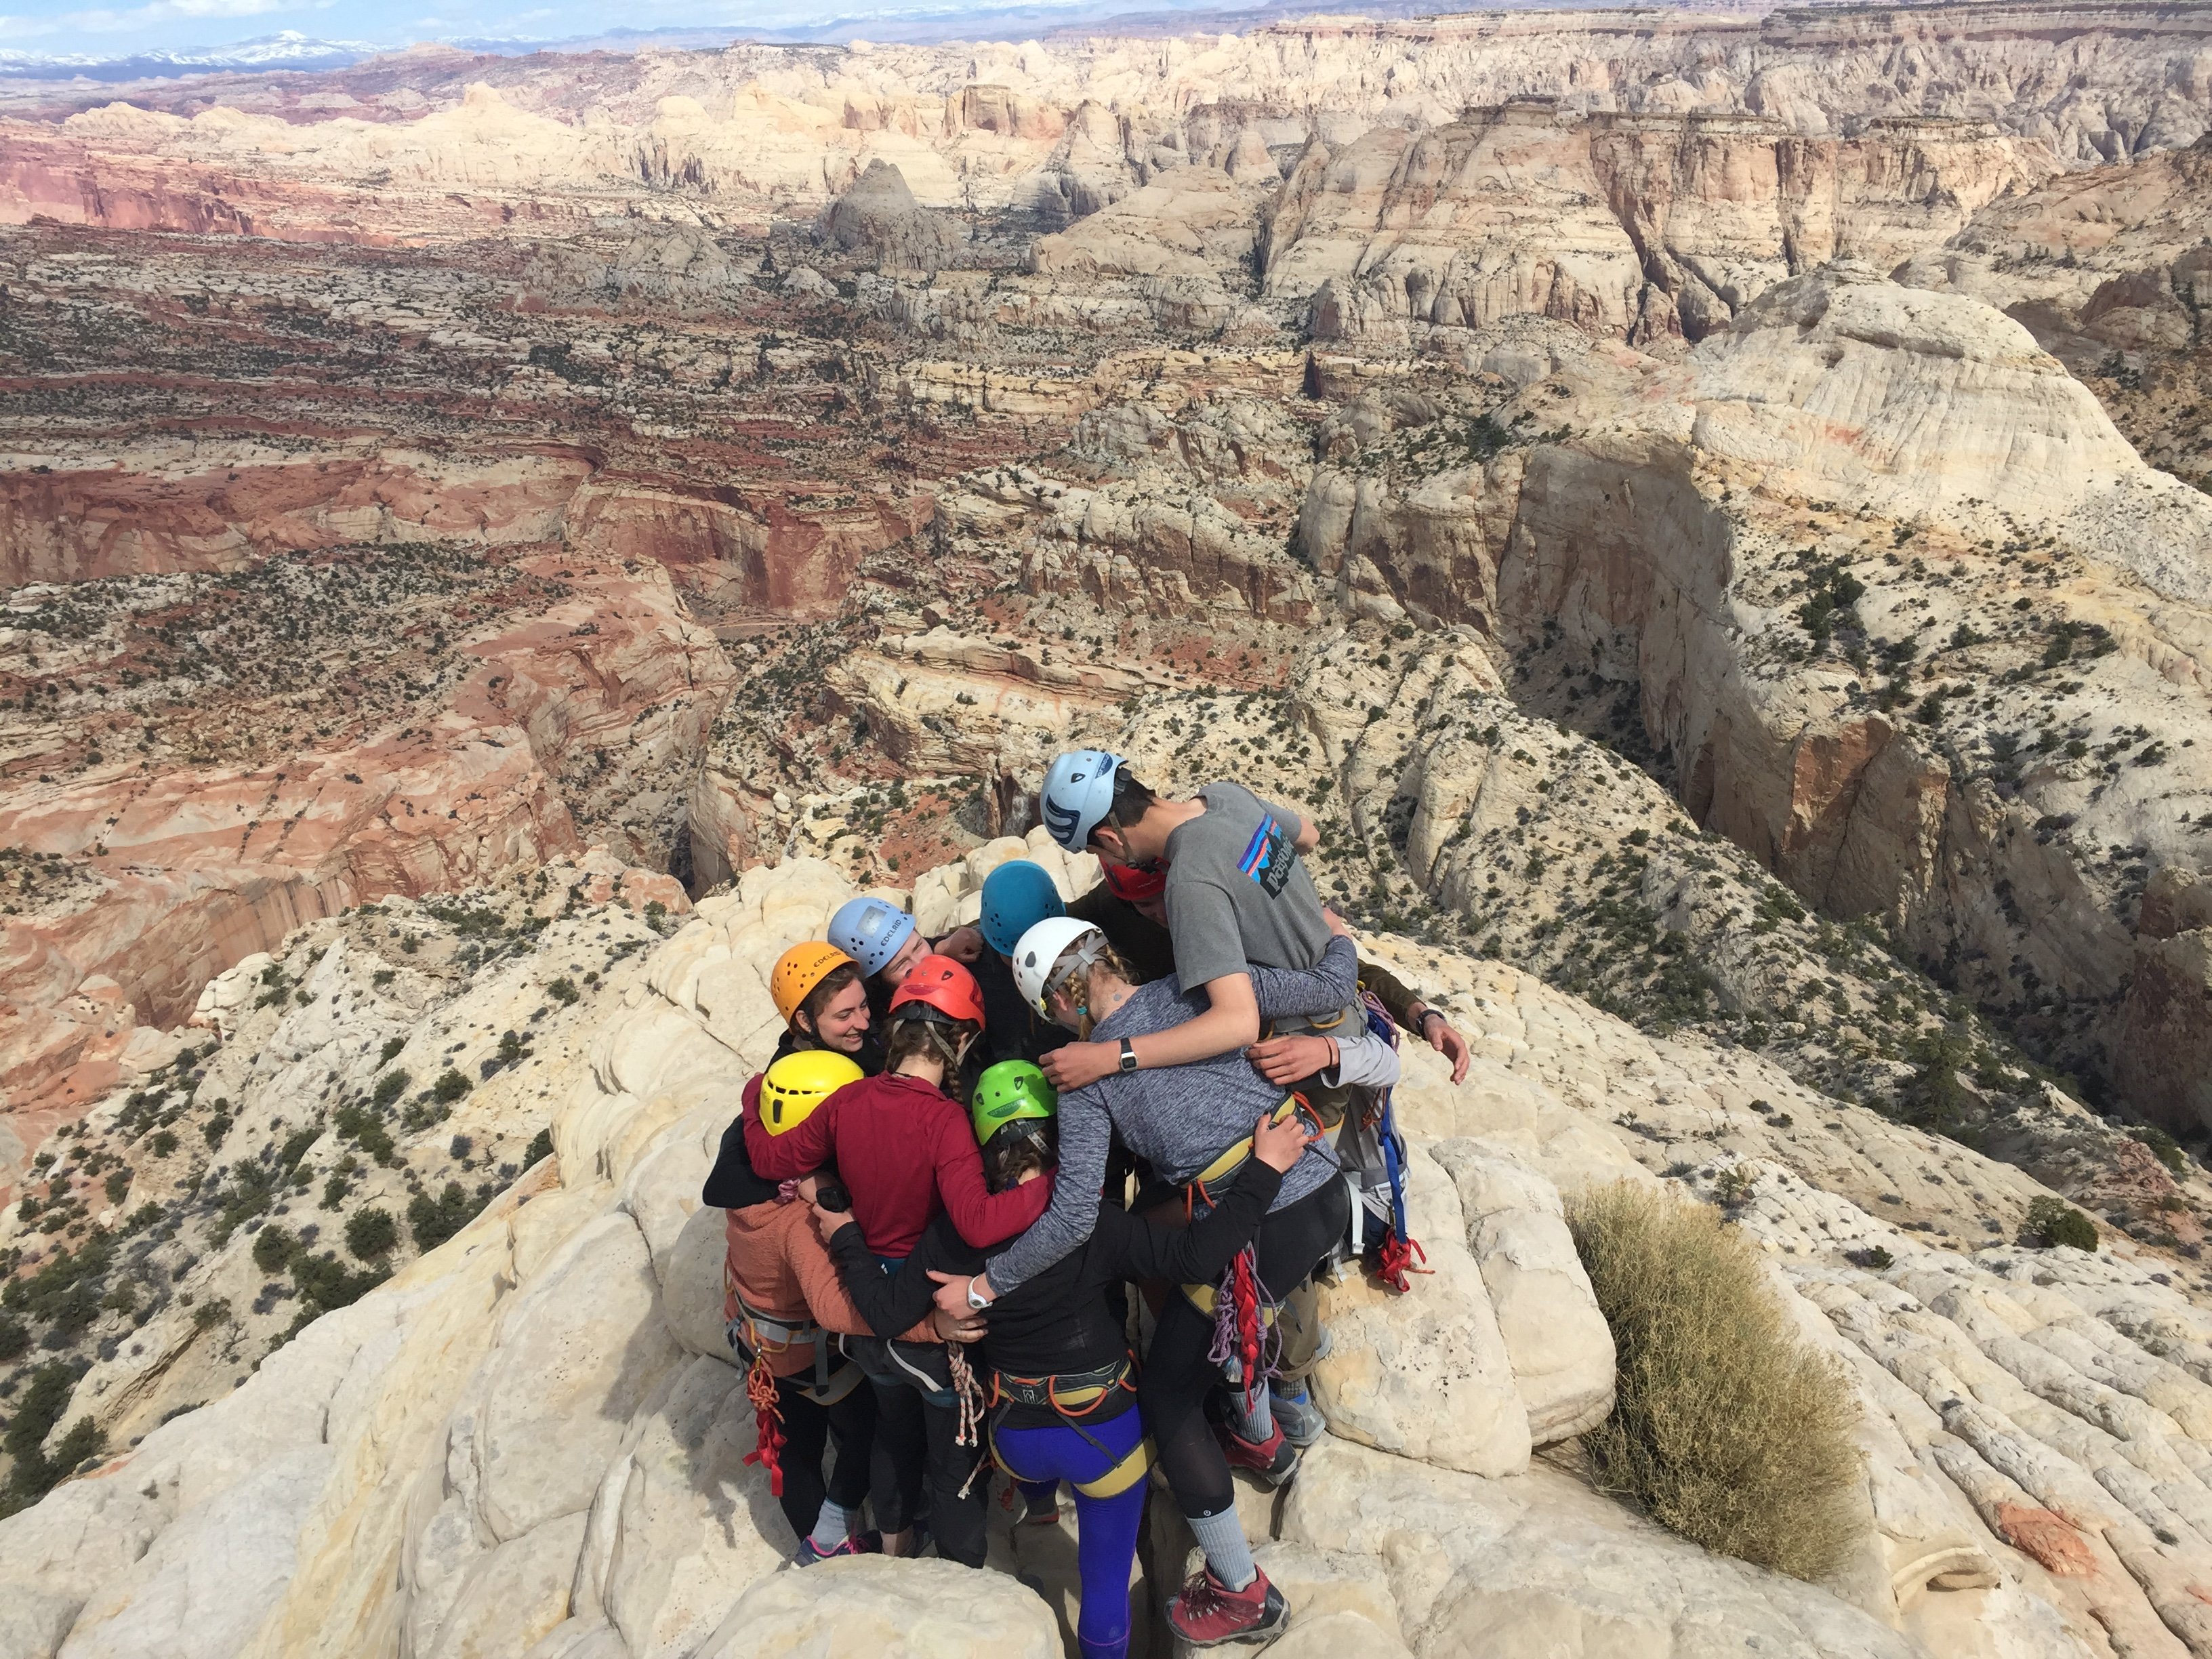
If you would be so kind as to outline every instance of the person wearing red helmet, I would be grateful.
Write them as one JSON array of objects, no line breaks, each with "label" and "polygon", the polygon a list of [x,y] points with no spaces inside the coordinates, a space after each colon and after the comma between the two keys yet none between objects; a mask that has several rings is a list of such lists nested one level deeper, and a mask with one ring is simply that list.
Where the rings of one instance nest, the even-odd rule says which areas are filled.
[{"label": "person wearing red helmet", "polygon": [[[980,1249],[1012,1238],[1033,1223],[1049,1202],[1049,1181],[989,1193],[967,1110],[945,1091],[985,1027],[977,983],[965,966],[932,953],[913,962],[890,1000],[884,1073],[842,1087],[795,1128],[772,1137],[755,1118],[746,1121],[745,1144],[757,1173],[771,1182],[799,1177],[834,1161],[867,1249],[888,1271],[895,1272],[940,1211],[970,1245]],[[959,1413],[948,1362],[941,1346],[870,1340],[859,1352],[877,1393],[879,1442],[899,1467],[900,1513],[877,1516],[888,1553],[908,1553],[925,1480],[930,1491],[929,1513],[942,1556],[979,1567],[984,1559],[983,1481],[971,1481],[975,1454],[957,1444]]]}]

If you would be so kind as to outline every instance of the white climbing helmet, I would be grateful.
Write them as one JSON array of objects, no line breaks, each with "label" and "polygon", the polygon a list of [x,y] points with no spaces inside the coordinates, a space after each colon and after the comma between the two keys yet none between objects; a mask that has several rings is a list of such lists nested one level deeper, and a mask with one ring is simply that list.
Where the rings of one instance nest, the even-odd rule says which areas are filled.
[{"label": "white climbing helmet", "polygon": [[1055,842],[1070,853],[1085,851],[1092,830],[1109,816],[1113,803],[1115,775],[1126,759],[1109,750],[1085,750],[1060,754],[1048,769],[1040,792],[1040,809],[1046,826]]},{"label": "white climbing helmet", "polygon": [[[1105,951],[1107,941],[1097,926],[1073,916],[1058,916],[1039,921],[1028,929],[1018,941],[1011,961],[1017,989],[1042,1018],[1051,1018],[1047,994],[1062,981],[1087,966]],[[1073,951],[1076,959],[1066,967],[1060,966]]]}]

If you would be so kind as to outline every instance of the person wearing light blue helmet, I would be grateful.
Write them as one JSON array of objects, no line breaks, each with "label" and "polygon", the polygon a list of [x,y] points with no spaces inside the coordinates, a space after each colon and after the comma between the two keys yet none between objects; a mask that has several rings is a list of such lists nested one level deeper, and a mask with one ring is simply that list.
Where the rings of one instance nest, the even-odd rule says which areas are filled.
[{"label": "person wearing light blue helmet", "polygon": [[889,988],[896,988],[914,961],[928,951],[928,944],[921,936],[911,915],[900,907],[881,897],[861,896],[848,901],[832,915],[826,933],[829,942],[852,957],[871,980],[881,979]]}]

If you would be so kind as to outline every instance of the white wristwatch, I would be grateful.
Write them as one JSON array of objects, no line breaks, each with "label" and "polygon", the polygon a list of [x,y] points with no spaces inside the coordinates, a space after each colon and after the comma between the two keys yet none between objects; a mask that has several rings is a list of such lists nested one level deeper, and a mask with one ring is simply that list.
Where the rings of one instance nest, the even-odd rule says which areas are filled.
[{"label": "white wristwatch", "polygon": [[982,1276],[977,1275],[971,1278],[966,1291],[966,1300],[968,1307],[971,1310],[979,1311],[987,1309],[990,1304],[991,1298],[980,1296],[977,1292],[976,1286]]}]

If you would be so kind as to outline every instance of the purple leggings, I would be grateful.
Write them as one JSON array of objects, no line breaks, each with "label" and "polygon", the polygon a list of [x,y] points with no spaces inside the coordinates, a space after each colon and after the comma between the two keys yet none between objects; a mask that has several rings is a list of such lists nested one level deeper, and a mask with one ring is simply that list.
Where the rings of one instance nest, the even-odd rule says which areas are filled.
[{"label": "purple leggings", "polygon": [[[1075,1492],[1081,1592],[1077,1634],[1083,1659],[1122,1659],[1129,1644],[1128,1583],[1144,1510],[1147,1482],[1140,1478],[1122,1492],[1104,1498]],[[1001,1462],[1025,1486],[1063,1480],[1072,1483],[1097,1480],[1137,1446],[1144,1433],[1140,1412],[1133,1407],[1115,1418],[1084,1425],[1084,1434],[1066,1425],[998,1430],[994,1438]]]}]

